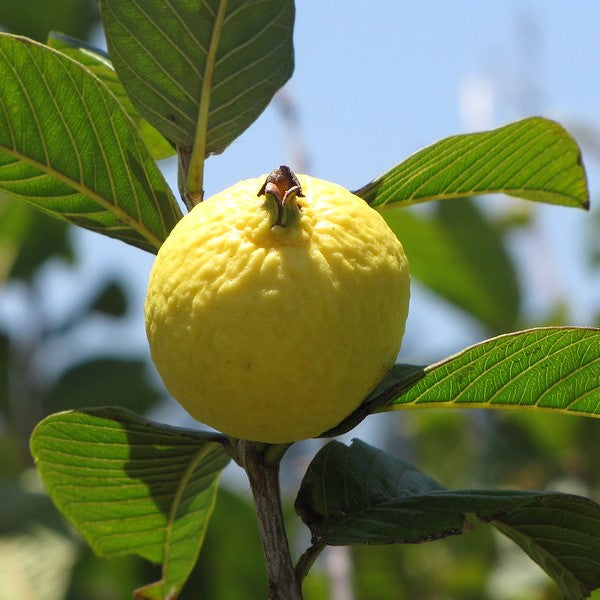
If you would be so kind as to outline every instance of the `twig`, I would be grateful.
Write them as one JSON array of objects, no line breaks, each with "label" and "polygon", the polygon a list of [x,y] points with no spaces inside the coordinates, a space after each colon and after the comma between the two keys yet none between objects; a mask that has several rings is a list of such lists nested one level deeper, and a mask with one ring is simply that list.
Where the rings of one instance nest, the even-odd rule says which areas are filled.
[{"label": "twig", "polygon": [[302,600],[302,596],[300,584],[293,567],[284,523],[279,482],[279,460],[266,461],[260,447],[251,442],[239,440],[238,445],[239,462],[247,473],[256,506],[259,529],[267,568],[269,600]]}]

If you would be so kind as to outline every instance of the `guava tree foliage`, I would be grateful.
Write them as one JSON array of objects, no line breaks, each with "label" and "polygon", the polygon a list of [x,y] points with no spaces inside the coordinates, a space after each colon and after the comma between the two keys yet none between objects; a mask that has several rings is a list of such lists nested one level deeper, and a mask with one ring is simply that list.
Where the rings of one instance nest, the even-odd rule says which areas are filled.
[{"label": "guava tree foliage", "polygon": [[[183,213],[154,161],[176,153],[179,160],[179,193],[188,209],[203,199],[204,159],[225,149],[256,119],[293,72],[293,0],[99,0],[109,55],[68,37],[53,33],[46,45],[18,36],[0,33],[0,195],[29,203],[48,214],[155,253]],[[328,441],[309,464],[294,506],[311,533],[313,541],[292,570],[287,547],[281,559],[282,522],[268,513],[280,511],[276,468],[287,447],[245,443],[217,434],[167,427],[117,407],[79,408],[45,417],[32,434],[31,450],[43,481],[54,503],[101,557],[136,554],[162,566],[162,578],[134,592],[139,599],[175,599],[196,562],[215,503],[220,473],[232,457],[248,472],[258,505],[272,598],[301,598],[300,583],[325,545],[400,544],[430,541],[460,534],[479,523],[491,525],[514,541],[555,580],[565,598],[583,598],[600,586],[600,506],[585,497],[546,491],[450,490],[399,458],[355,439],[350,445]],[[433,219],[403,209],[419,202],[463,198],[460,219],[481,219],[466,197],[497,193],[574,208],[588,208],[586,178],[577,144],[558,123],[533,116],[491,131],[450,137],[425,148],[354,192],[379,211],[406,246],[414,277],[477,315],[495,334],[516,327],[516,300],[509,267],[502,285],[488,275],[485,262],[492,250],[484,227],[462,247],[449,241],[457,231],[442,205]],[[600,330],[580,327],[545,327],[495,336],[432,365],[398,364],[356,411],[323,438],[347,432],[371,413],[415,408],[508,408],[600,417]],[[453,270],[441,273],[429,267],[441,257]]]}]

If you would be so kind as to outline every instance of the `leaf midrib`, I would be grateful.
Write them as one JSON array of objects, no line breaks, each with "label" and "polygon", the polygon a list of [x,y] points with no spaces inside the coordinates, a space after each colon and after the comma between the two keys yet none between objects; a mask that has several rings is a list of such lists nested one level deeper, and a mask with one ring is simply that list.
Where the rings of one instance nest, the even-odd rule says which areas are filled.
[{"label": "leaf midrib", "polygon": [[[433,201],[484,195],[491,195],[502,194],[520,197],[519,194],[529,194],[534,193],[549,199],[551,198],[559,200],[567,198],[573,201],[573,206],[579,208],[587,208],[587,205],[582,205],[579,198],[570,194],[561,192],[542,190],[538,187],[530,188],[513,188],[508,187],[500,189],[498,188],[490,189],[475,189],[457,192],[445,193],[439,193],[420,196],[416,196],[414,193],[407,197],[398,200],[388,199],[372,207],[376,210],[383,211],[392,210],[397,208],[411,206],[426,202]],[[352,193],[358,195],[364,195],[364,190],[358,190]],[[394,191],[386,191],[385,193],[392,195]],[[378,195],[376,191],[374,195]],[[377,186],[372,186],[376,189]]]},{"label": "leaf midrib", "polygon": [[[35,160],[12,148],[0,144],[0,151],[1,151],[45,173],[66,184],[88,198],[96,202],[102,207],[114,215],[120,220],[136,231],[152,244],[158,250],[163,243],[155,234],[117,205],[88,187],[55,169],[52,168],[48,165]],[[24,197],[21,195],[10,191],[4,190],[4,192],[14,197]]]},{"label": "leaf midrib", "polygon": [[216,65],[216,57],[227,9],[227,0],[220,0],[216,15],[207,56],[206,58],[198,107],[198,114],[189,171],[187,178],[187,192],[191,194],[199,193],[201,198],[203,191],[203,175],[208,133],[208,126],[213,78]]},{"label": "leaf midrib", "polygon": [[[46,174],[62,182],[79,193],[92,200],[113,215],[128,227],[134,230],[151,244],[154,248],[159,249],[163,241],[143,224],[124,210],[117,204],[99,194],[81,182],[84,170],[79,156],[76,150],[71,128],[66,122],[62,113],[57,106],[55,97],[49,93],[57,113],[73,147],[74,152],[77,157],[79,174],[79,181],[51,167],[45,138],[42,128],[37,119],[37,113],[29,96],[27,88],[21,81],[21,77],[11,62],[5,58],[2,51],[3,57],[19,82],[29,105],[29,109],[34,118],[43,146],[46,163],[42,163],[22,153],[16,149],[17,145],[13,130],[8,122],[8,129],[13,147],[8,147],[0,143],[0,150],[22,162],[35,168],[42,173]],[[40,68],[38,61],[32,58],[32,62],[44,86],[49,90],[47,80]],[[101,140],[95,129],[95,124],[82,95],[81,96],[88,120],[95,132],[96,139]],[[52,48],[47,48],[53,53],[81,67],[81,65],[71,57]],[[58,62],[65,74],[77,88],[72,74],[63,63]],[[32,197],[6,190],[2,190],[7,194],[15,198]],[[132,176],[128,171],[129,183],[138,203],[139,201],[133,185]],[[116,193],[110,169],[107,169],[111,178],[110,184],[116,200]],[[110,123],[116,140],[120,141],[112,119]],[[100,142],[100,149],[103,154],[104,163],[108,165],[103,146]],[[104,86],[96,76],[86,69],[94,79]],[[54,211],[47,211],[55,216],[63,215]],[[123,158],[122,147],[118,146]],[[161,220],[165,219],[161,213]],[[21,38],[30,43],[26,38]],[[27,52],[31,55],[30,48]]]},{"label": "leaf midrib", "polygon": [[[498,193],[503,193],[551,203],[564,204],[587,208],[589,203],[581,198],[587,194],[585,186],[576,175],[564,181],[564,171],[557,168],[551,169],[542,184],[538,179],[531,187],[531,178],[539,178],[541,172],[548,172],[548,161],[537,165],[533,172],[529,173],[532,153],[538,164],[549,152],[552,163],[561,161],[571,169],[575,166],[574,155],[579,152],[577,146],[562,135],[556,135],[559,127],[544,119],[534,117],[491,131],[451,136],[417,152],[391,170],[354,192],[378,208],[389,202],[407,206],[421,202],[474,195]],[[431,194],[425,188],[434,177],[438,180],[444,171],[448,172],[455,168],[458,161],[462,161],[466,154],[475,158],[458,178],[461,191],[454,191],[451,187],[456,186],[457,177],[451,176],[444,189]],[[522,165],[503,182],[492,174],[507,162],[512,147],[518,151]],[[485,187],[468,185],[475,179],[476,184],[486,157],[500,149],[500,163],[496,164],[493,170],[485,173]],[[518,186],[503,185],[527,174],[527,182]],[[492,144],[501,129],[513,128],[509,135]],[[563,177],[559,190],[546,190],[558,177]],[[439,162],[445,163],[442,169],[431,171],[432,156]],[[552,150],[540,142],[540,135],[551,141]],[[395,170],[399,170],[399,175],[389,176]],[[410,194],[402,194],[407,189]],[[397,199],[393,196],[404,196]]]},{"label": "leaf midrib", "polygon": [[[495,390],[488,402],[491,405],[500,392],[505,389],[534,368],[538,367],[541,362],[549,360],[556,355],[566,351],[573,346],[589,341],[585,336],[574,341],[568,340],[557,349],[548,349],[544,356],[534,362],[529,364],[524,368],[515,376],[513,376]],[[520,348],[507,357],[494,362],[491,368],[495,368],[504,363],[514,361],[515,357],[521,353],[538,344],[543,340],[556,339],[556,341],[563,341],[566,333],[570,333],[570,330],[566,329],[552,332],[548,335],[541,338],[537,336],[532,336],[531,340],[524,340]],[[459,394],[458,398],[463,395],[471,388],[481,380],[481,378],[488,374],[491,369],[487,369],[479,373]],[[470,366],[472,361],[454,370],[450,373],[444,376],[428,389],[428,392],[449,377]],[[477,356],[475,360],[480,360],[484,357],[497,352],[508,344],[505,343],[490,347],[490,349]],[[597,357],[592,360],[598,360]]]},{"label": "leaf midrib", "polygon": [[[476,375],[473,379],[459,394],[458,398],[465,393],[476,384],[493,369],[505,363],[514,361],[517,356],[543,341],[553,338],[562,339],[566,330],[559,330],[555,331],[549,331],[547,336],[531,336],[531,339],[523,339],[519,345],[520,347],[509,355],[495,361],[492,366],[483,370]],[[496,345],[490,345],[490,348],[478,354],[468,362],[453,369],[450,373],[442,375],[440,379],[430,386],[427,391],[428,393],[438,386],[443,384],[446,379],[453,376],[456,376],[459,372],[469,368],[475,360],[479,361],[486,357],[500,352],[501,349],[512,344],[516,338],[507,337]],[[496,391],[488,402],[492,404],[492,398],[496,396],[499,390],[504,389],[533,368],[537,366],[539,362],[550,359],[555,354],[561,352],[575,344],[583,342],[586,338],[582,338],[563,346],[559,347],[556,351],[548,352],[533,363],[529,364],[524,368],[515,376],[511,376],[508,381],[501,385]],[[430,372],[436,371],[436,366],[432,365]],[[444,362],[437,366],[444,367]],[[428,368],[424,369],[427,373]]]},{"label": "leaf midrib", "polygon": [[189,462],[181,477],[178,485],[176,489],[170,509],[165,530],[165,536],[163,557],[161,582],[165,585],[168,581],[168,573],[170,565],[169,556],[172,544],[171,541],[178,508],[181,503],[181,499],[186,487],[196,468],[200,463],[210,452],[212,448],[210,443],[206,443],[200,448]]},{"label": "leaf midrib", "polygon": [[[443,384],[462,370],[469,368],[474,360],[480,360],[494,352],[498,352],[501,347],[511,343],[511,338],[521,337],[514,333],[509,333],[497,337],[498,344],[492,345],[487,349],[483,348],[489,341],[480,342],[425,368],[426,374],[433,373],[438,369],[444,369],[449,363],[470,352],[476,352],[475,356],[467,363],[460,365],[449,373],[442,373],[437,381],[433,382],[427,390],[409,402],[401,402],[393,401],[373,411],[382,412],[392,410],[435,408],[449,408],[520,409],[532,409],[545,412],[567,414],[583,414],[591,417],[600,418],[600,412],[594,412],[570,408],[573,404],[598,391],[598,386],[580,395],[565,406],[557,407],[539,405],[539,400],[547,395],[547,390],[543,392],[535,403],[522,404],[508,403],[496,403],[491,400],[474,402],[457,400],[459,399],[421,402],[420,398],[424,395],[428,394],[436,387]],[[520,334],[528,333],[532,336],[522,340],[518,353],[541,341],[556,338],[556,342],[564,340],[567,334],[581,332],[588,334],[599,333],[600,329],[592,328],[566,327],[546,327],[521,331]],[[536,364],[577,344],[589,342],[590,334],[574,340],[570,339],[558,348],[540,359]],[[597,356],[590,358],[585,364],[580,364],[569,370],[566,376],[561,378],[556,384],[563,382],[577,372],[600,360]],[[468,383],[469,388],[487,372],[477,374],[475,381]],[[406,390],[395,395],[397,400],[410,390]],[[461,398],[466,390],[462,390],[456,398]],[[528,365],[524,371],[530,370],[533,365]],[[540,337],[537,333],[545,334]],[[509,383],[515,380],[511,379]]]}]

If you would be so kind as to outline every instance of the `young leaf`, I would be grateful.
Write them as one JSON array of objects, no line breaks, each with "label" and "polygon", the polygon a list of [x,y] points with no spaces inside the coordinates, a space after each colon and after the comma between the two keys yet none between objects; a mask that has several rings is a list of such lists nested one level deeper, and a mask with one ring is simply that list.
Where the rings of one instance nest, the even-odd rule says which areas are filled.
[{"label": "young leaf", "polygon": [[296,510],[312,532],[313,545],[382,544],[424,542],[462,533],[467,526],[466,514],[471,513],[495,525],[515,541],[554,578],[567,598],[580,598],[600,585],[600,505],[581,497],[550,492],[464,490],[450,491],[423,473],[392,455],[372,447],[355,439],[349,447],[334,440],[320,450],[311,463],[303,479],[296,503]]},{"label": "young leaf", "polygon": [[143,419],[126,410],[115,408],[102,408],[58,413],[45,418],[35,429],[31,439],[31,450],[46,488],[57,507],[81,533],[97,554],[106,557],[136,554],[153,562],[162,563],[162,579],[136,592],[138,598],[157,600],[176,596],[195,563],[214,505],[219,475],[229,460],[215,434],[187,431],[156,424]]},{"label": "young leaf", "polygon": [[116,238],[154,253],[182,214],[156,165],[150,157],[131,120],[109,90],[83,66],[63,54],[25,38],[0,34],[0,190],[0,194],[25,200],[46,212],[92,230]]},{"label": "young leaf", "polygon": [[442,140],[416,153],[370,183],[354,192],[373,206],[382,206],[400,202],[404,206],[427,201],[495,193],[502,193],[539,202],[584,208],[589,208],[589,197],[586,178],[578,146],[571,136],[557,123],[540,117],[532,117],[490,131],[453,136]]},{"label": "young leaf", "polygon": [[505,250],[499,233],[469,199],[438,203],[434,214],[424,215],[399,208],[383,211],[382,215],[401,241],[410,260],[411,274],[419,281],[444,298],[479,320],[493,333],[502,333],[513,329],[519,313],[519,293],[515,271]]},{"label": "young leaf", "polygon": [[84,42],[56,32],[51,32],[48,38],[48,46],[60,51],[85,66],[93,73],[111,90],[135,124],[151,155],[156,160],[160,160],[175,154],[175,150],[159,132],[144,119],[140,115],[129,98],[118,77],[107,55],[99,49],[90,46]]},{"label": "young leaf", "polygon": [[292,33],[294,16],[293,0],[144,0],[99,0],[100,11],[105,28],[109,53],[122,82],[140,113],[168,139],[178,146],[192,149],[198,128],[204,147],[203,156],[221,152],[255,120],[268,104],[274,94],[289,78],[293,69]]},{"label": "young leaf", "polygon": [[388,410],[419,407],[526,408],[600,417],[600,329],[571,327],[549,327],[532,329],[504,335],[484,341],[424,369],[424,376],[408,389],[398,390],[398,395],[391,403],[378,410]]}]

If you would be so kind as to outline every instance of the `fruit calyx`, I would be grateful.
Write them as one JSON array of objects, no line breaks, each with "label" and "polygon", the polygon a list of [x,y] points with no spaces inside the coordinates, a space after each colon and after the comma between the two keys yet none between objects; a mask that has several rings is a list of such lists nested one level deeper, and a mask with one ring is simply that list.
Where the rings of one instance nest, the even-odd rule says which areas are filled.
[{"label": "fruit calyx", "polygon": [[272,227],[278,225],[283,227],[287,227],[296,221],[300,214],[300,208],[296,201],[296,197],[304,197],[300,183],[295,175],[289,167],[282,165],[270,173],[256,196],[266,195],[267,200],[264,205],[272,210],[277,209]]}]

